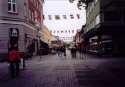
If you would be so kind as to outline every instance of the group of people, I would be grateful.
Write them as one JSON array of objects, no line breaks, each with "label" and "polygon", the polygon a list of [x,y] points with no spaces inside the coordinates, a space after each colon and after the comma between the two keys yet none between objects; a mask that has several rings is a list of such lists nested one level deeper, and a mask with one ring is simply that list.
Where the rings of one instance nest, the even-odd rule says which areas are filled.
[{"label": "group of people", "polygon": [[[82,58],[83,58],[84,51],[83,48],[78,48],[75,46],[70,49],[71,55],[72,58],[76,58],[77,56],[77,51],[79,53],[79,57]],[[63,46],[61,46],[57,48],[56,51],[58,56],[66,56],[66,48]]]},{"label": "group of people", "polygon": [[[10,65],[9,67],[11,76],[14,77],[19,75],[20,69],[20,63],[23,62],[22,64],[24,65],[22,65],[24,69],[25,67],[25,56],[23,57],[22,58],[17,48],[14,48],[10,50],[8,54],[9,54],[8,57],[8,61]],[[71,54],[72,58],[76,58],[77,50],[78,50],[80,54],[80,58],[84,57],[83,56],[83,49],[77,49],[76,47],[72,47],[71,50]],[[64,46],[60,46],[62,47],[59,47],[56,49],[57,53],[57,55],[61,57],[62,56],[66,56],[66,48]],[[21,57],[22,59],[24,61],[21,61]]]},{"label": "group of people", "polygon": [[70,49],[72,58],[76,58],[77,56],[77,51],[79,54],[80,59],[84,57],[84,48],[82,47],[77,48],[75,45],[74,47],[73,47]]},{"label": "group of people", "polygon": [[66,49],[63,45],[62,47],[58,47],[57,50],[58,57],[59,56],[66,56]]}]

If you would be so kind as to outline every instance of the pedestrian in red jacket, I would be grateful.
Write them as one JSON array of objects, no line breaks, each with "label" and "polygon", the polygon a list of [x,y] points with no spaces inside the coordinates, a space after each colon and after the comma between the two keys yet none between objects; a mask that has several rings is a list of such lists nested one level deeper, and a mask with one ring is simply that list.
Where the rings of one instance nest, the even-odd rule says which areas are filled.
[{"label": "pedestrian in red jacket", "polygon": [[10,72],[12,77],[14,77],[19,75],[19,67],[20,57],[19,53],[17,49],[12,49],[9,53],[9,57],[8,58],[10,65]]}]

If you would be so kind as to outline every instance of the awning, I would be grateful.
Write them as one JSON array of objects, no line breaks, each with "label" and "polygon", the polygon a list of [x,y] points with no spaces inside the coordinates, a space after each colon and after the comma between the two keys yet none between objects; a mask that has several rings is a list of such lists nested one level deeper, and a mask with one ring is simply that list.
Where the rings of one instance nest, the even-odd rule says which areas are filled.
[{"label": "awning", "polygon": [[92,37],[96,35],[97,35],[101,28],[101,23],[97,24],[94,28],[92,28],[87,32],[83,35],[83,37],[86,41],[87,40]]},{"label": "awning", "polygon": [[44,48],[49,48],[48,44],[44,42],[41,40],[40,43],[41,47]]},{"label": "awning", "polygon": [[88,31],[88,32],[83,35],[83,38],[86,40],[93,36],[97,34],[98,30],[97,28],[92,28],[92,29]]}]

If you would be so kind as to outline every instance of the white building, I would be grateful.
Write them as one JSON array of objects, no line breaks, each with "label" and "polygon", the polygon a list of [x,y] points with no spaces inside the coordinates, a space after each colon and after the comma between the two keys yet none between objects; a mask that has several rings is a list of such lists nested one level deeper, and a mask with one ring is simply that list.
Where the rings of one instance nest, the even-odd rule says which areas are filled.
[{"label": "white building", "polygon": [[43,6],[44,11],[43,9],[44,24],[49,28],[52,33],[52,35],[56,36],[60,36],[58,37],[65,42],[69,42],[68,43],[72,41],[73,39],[73,35],[74,37],[76,33],[80,28],[81,30],[82,25],[84,25],[86,21],[85,18],[86,20],[85,14],[85,10],[78,10],[76,3],[71,3],[67,0],[59,0],[61,1],[53,0],[46,0]]}]

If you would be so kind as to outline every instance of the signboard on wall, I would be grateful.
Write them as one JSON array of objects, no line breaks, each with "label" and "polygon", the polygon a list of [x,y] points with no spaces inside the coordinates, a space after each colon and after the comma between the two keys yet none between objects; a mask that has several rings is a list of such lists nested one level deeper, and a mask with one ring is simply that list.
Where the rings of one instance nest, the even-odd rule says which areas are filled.
[{"label": "signboard on wall", "polygon": [[19,30],[16,28],[10,28],[10,35],[9,33],[10,37],[17,37],[18,39],[19,35]]},{"label": "signboard on wall", "polygon": [[18,44],[19,32],[18,28],[10,28],[9,35],[9,39],[10,37],[9,42],[9,48],[17,47],[18,49]]}]

